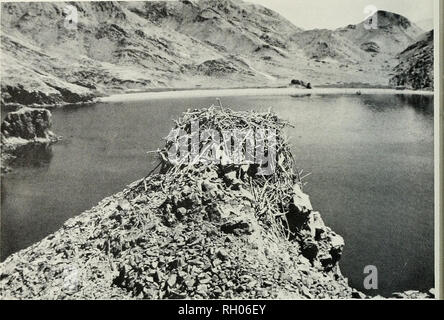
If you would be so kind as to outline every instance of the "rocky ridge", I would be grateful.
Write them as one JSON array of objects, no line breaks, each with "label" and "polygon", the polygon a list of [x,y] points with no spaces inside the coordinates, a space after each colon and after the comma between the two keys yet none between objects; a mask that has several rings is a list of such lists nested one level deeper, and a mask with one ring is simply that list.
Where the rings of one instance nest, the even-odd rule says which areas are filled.
[{"label": "rocky ridge", "polygon": [[412,89],[426,89],[433,90],[434,86],[434,34],[433,30],[426,34],[418,41],[413,44],[399,54],[398,58],[400,62],[394,69],[395,75],[390,79],[390,83],[394,86],[400,86]]}]

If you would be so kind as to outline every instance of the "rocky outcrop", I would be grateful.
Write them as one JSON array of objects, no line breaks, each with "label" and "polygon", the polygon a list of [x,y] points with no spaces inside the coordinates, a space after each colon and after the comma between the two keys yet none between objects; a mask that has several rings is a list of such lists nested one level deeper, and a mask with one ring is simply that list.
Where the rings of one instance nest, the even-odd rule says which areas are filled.
[{"label": "rocky outcrop", "polygon": [[197,66],[197,70],[208,76],[220,76],[227,73],[234,73],[238,71],[233,65],[225,61],[221,60],[207,60]]},{"label": "rocky outcrop", "polygon": [[397,299],[431,299],[435,298],[435,289],[431,289],[427,292],[422,292],[415,290],[409,290],[409,291],[393,293],[392,298]]},{"label": "rocky outcrop", "polygon": [[2,165],[1,169],[2,173],[9,171],[9,164],[16,158],[16,154],[20,152],[25,147],[32,144],[47,145],[57,141],[59,138],[50,130],[52,124],[50,111],[46,109],[40,109],[23,107],[17,111],[8,113],[1,124],[1,143]]},{"label": "rocky outcrop", "polygon": [[76,86],[67,83],[61,84],[59,86],[44,82],[38,83],[24,77],[19,79],[21,83],[16,85],[10,84],[2,86],[2,92],[1,103],[4,105],[15,105],[32,106],[36,107],[41,106],[58,106],[68,104],[86,103],[92,101],[94,95],[86,90],[75,90]]},{"label": "rocky outcrop", "polygon": [[22,108],[17,111],[8,113],[1,124],[1,138],[3,144],[10,144],[22,141],[25,143],[33,141],[38,141],[49,142],[55,139],[56,136],[50,130],[52,124],[51,121],[51,114],[49,110],[45,109]]},{"label": "rocky outcrop", "polygon": [[376,43],[372,41],[368,42],[366,42],[362,44],[361,44],[360,48],[365,51],[368,52],[375,53],[379,53],[381,49],[380,50],[380,46]]},{"label": "rocky outcrop", "polygon": [[433,30],[426,34],[418,41],[410,46],[398,55],[399,63],[394,69],[395,74],[390,80],[390,85],[396,87],[401,86],[410,89],[420,89],[433,90],[434,86],[434,33]]},{"label": "rocky outcrop", "polygon": [[294,79],[292,79],[290,83],[290,86],[293,87],[309,89],[312,89],[311,83],[300,80]]},{"label": "rocky outcrop", "polygon": [[[279,138],[279,161],[273,174],[267,177],[257,174],[260,166],[253,164],[206,163],[196,162],[188,164],[172,162],[164,156],[171,144],[167,143],[165,150],[160,151],[162,168],[158,174],[153,174],[128,186],[124,191],[103,200],[95,207],[67,221],[61,229],[30,247],[11,255],[0,266],[0,295],[5,298],[72,298],[148,298],[152,299],[183,298],[211,298],[215,299],[234,298],[350,298],[356,294],[341,274],[338,264],[344,244],[343,239],[324,224],[319,213],[313,210],[308,196],[302,190],[298,174],[292,171],[292,164],[288,146]],[[176,125],[187,129],[192,121],[199,120],[202,129],[212,127],[218,130],[230,123],[232,128],[244,129],[257,122],[266,123],[271,127],[282,128],[283,124],[274,114],[233,112],[226,108],[219,110],[212,108],[202,110],[190,110]]]}]

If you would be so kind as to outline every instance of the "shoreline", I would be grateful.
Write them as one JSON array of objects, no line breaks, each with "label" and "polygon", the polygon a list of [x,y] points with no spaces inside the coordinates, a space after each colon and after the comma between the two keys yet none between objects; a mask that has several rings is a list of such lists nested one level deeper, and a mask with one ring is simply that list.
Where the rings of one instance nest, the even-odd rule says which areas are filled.
[{"label": "shoreline", "polygon": [[383,88],[339,88],[321,87],[309,89],[282,87],[255,87],[253,88],[159,88],[155,90],[140,91],[134,92],[132,91],[104,96],[98,96],[88,101],[81,101],[73,103],[41,104],[35,104],[24,105],[16,103],[3,103],[2,108],[10,108],[17,110],[23,107],[52,109],[61,108],[72,106],[79,106],[90,105],[96,103],[114,103],[161,99],[195,98],[216,97],[239,96],[278,96],[293,95],[297,96],[318,95],[347,95],[368,94],[417,95],[434,96],[435,91],[419,90],[409,90],[411,89],[402,90]]},{"label": "shoreline", "polygon": [[422,95],[433,96],[435,91],[417,90],[376,89],[374,88],[316,88],[312,89],[290,88],[234,88],[232,89],[183,89],[166,91],[152,92],[134,92],[118,94],[114,94],[104,97],[100,97],[95,100],[98,102],[108,102],[112,103],[119,102],[123,102],[140,101],[153,99],[186,98],[206,97],[247,96],[267,96],[272,95],[276,96],[289,95],[305,95],[309,94],[326,95],[342,94],[349,95],[355,95],[359,92],[362,94],[392,94],[415,95]]}]

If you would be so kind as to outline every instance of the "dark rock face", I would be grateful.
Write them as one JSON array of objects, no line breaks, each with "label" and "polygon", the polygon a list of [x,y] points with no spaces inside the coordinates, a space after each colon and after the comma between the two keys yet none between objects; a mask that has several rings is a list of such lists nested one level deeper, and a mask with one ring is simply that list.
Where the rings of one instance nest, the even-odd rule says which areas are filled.
[{"label": "dark rock face", "polygon": [[292,79],[290,83],[291,87],[292,86],[303,88],[310,89],[312,88],[311,83],[302,81],[303,80]]},{"label": "dark rock face", "polygon": [[405,17],[398,14],[382,10],[379,10],[375,15],[377,16],[378,22],[378,27],[381,28],[391,28],[395,26],[398,26],[404,29],[407,29],[412,26],[411,22],[406,18]]},{"label": "dark rock face", "polygon": [[23,108],[15,112],[8,113],[1,125],[2,142],[5,138],[7,140],[11,138],[19,138],[29,140],[40,138],[49,141],[55,137],[53,133],[50,130],[51,124],[51,114],[49,110],[43,109]]},{"label": "dark rock face", "polygon": [[311,56],[312,59],[323,59],[329,57],[335,57],[335,53],[327,42],[323,41],[319,41],[315,44],[314,48],[316,53]]},{"label": "dark rock face", "polygon": [[434,35],[433,30],[424,35],[419,41],[410,46],[398,55],[398,58],[400,62],[394,69],[395,75],[390,80],[390,85],[397,87],[404,87],[410,89],[422,89],[433,90],[434,86]]},{"label": "dark rock face", "polygon": [[380,51],[380,47],[377,43],[373,42],[366,42],[362,44],[361,45],[361,49],[364,51],[374,53],[379,53]]},{"label": "dark rock face", "polygon": [[2,104],[16,104],[28,106],[32,105],[35,106],[50,106],[66,104],[72,104],[92,101],[95,96],[91,93],[76,92],[68,87],[57,86],[46,83],[46,86],[53,90],[53,92],[50,91],[46,92],[44,90],[36,91],[31,87],[29,87],[19,84],[15,86],[7,85],[2,87],[2,95],[1,100]]},{"label": "dark rock face", "polygon": [[293,192],[294,192],[293,201],[287,218],[290,228],[296,239],[300,244],[302,255],[308,259],[313,264],[326,271],[331,271],[336,267],[341,257],[345,243],[342,237],[338,235],[325,225],[319,212],[313,211],[308,195],[304,194],[298,185],[295,185]]},{"label": "dark rock face", "polygon": [[224,75],[222,74],[233,73],[238,72],[238,71],[234,65],[228,62],[221,59],[217,60],[208,60],[202,63],[197,66],[197,71],[202,73],[207,76]]},{"label": "dark rock face", "polygon": [[10,169],[8,166],[11,162],[15,160],[17,153],[31,145],[48,145],[60,139],[50,130],[52,124],[50,111],[45,109],[22,108],[17,111],[8,113],[1,124],[1,155],[2,163],[1,172],[6,174]]}]

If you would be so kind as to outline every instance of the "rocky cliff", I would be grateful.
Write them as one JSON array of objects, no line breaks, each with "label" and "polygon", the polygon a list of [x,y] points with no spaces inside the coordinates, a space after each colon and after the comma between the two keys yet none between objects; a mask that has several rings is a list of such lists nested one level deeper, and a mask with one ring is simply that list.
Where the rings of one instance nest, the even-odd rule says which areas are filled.
[{"label": "rocky cliff", "polygon": [[433,90],[434,86],[434,33],[433,30],[426,34],[413,44],[399,54],[398,58],[400,62],[394,69],[394,76],[390,79],[390,83],[394,86],[400,86],[412,89],[424,89]]},{"label": "rocky cliff", "polygon": [[52,121],[51,120],[51,114],[49,110],[45,109],[29,108],[25,107],[13,112],[9,112],[5,117],[1,124],[1,172],[4,173],[10,170],[8,166],[16,158],[16,154],[20,152],[22,148],[31,145],[47,145],[56,141],[59,139],[51,130]]},{"label": "rocky cliff", "polygon": [[[359,83],[377,86],[387,86],[392,68],[398,64],[396,55],[415,41],[422,31],[406,18],[389,12],[380,11],[375,14],[379,24],[377,30],[367,30],[363,23],[334,30],[302,30],[275,12],[264,7],[237,0],[202,0],[198,1],[184,1],[110,2],[2,3],[1,20],[2,80],[2,104],[49,105],[90,101],[94,97],[113,93],[160,88],[275,86],[287,85],[291,79],[305,79],[314,85],[343,85],[349,83]],[[77,11],[78,22],[74,28],[66,28],[66,22],[72,18],[65,13],[69,5]]]}]

